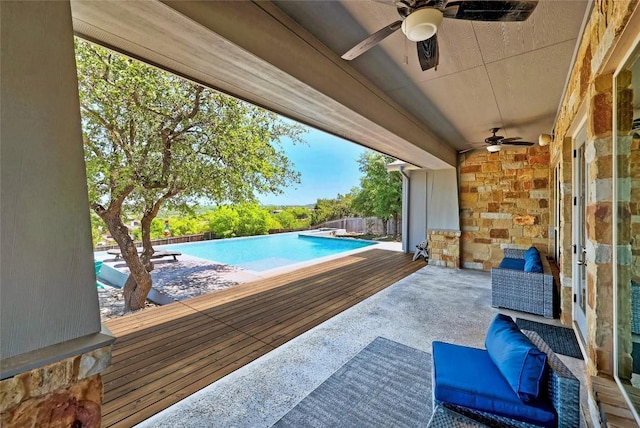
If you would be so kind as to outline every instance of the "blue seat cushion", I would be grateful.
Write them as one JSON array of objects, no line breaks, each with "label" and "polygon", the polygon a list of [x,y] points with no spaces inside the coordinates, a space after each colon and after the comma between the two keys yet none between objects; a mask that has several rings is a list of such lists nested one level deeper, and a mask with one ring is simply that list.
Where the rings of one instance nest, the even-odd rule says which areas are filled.
[{"label": "blue seat cushion", "polygon": [[485,339],[485,346],[490,358],[516,394],[524,401],[532,401],[538,398],[541,390],[540,386],[546,374],[547,355],[536,347],[527,336],[522,333],[511,317],[503,314],[498,314],[491,323],[487,331]]},{"label": "blue seat cushion", "polygon": [[555,410],[545,397],[529,402],[523,402],[506,381],[485,350],[435,341],[433,345],[433,377],[434,399],[439,402],[448,403],[494,414],[529,423],[546,427],[552,427],[556,425],[556,414]]},{"label": "blue seat cushion", "polygon": [[524,271],[526,272],[543,273],[543,268],[541,258],[538,250],[534,247],[530,247],[524,254]]},{"label": "blue seat cushion", "polygon": [[515,270],[524,271],[525,261],[524,259],[514,258],[503,258],[499,266],[499,268],[504,269],[508,269]]}]

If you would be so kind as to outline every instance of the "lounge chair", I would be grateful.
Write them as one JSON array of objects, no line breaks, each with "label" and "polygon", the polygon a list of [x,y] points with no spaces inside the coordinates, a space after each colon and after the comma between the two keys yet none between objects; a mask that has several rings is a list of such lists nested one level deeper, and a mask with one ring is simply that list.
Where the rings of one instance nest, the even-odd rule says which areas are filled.
[{"label": "lounge chair", "polygon": [[[97,280],[100,271],[102,267],[103,263],[103,261],[94,261],[95,275]],[[101,284],[98,282],[96,282],[96,286],[99,288],[103,288]]]},{"label": "lounge chair", "polygon": [[[166,257],[173,257],[173,259],[177,261],[177,256],[181,256],[182,253],[174,251],[156,250],[151,258],[154,259]],[[107,254],[114,255],[116,260],[118,260],[122,257],[120,249],[110,249],[112,250],[107,250]],[[142,248],[138,248],[138,253],[140,254]]]},{"label": "lounge chair", "polygon": [[504,249],[504,258],[498,268],[492,268],[491,272],[492,290],[492,306],[531,313],[543,316],[547,318],[554,318],[558,310],[557,305],[559,301],[558,293],[554,285],[554,280],[550,265],[546,257],[540,253],[534,246],[527,250],[508,248]]},{"label": "lounge chair", "polygon": [[[580,410],[579,399],[580,383],[537,333],[530,331],[521,331],[509,316],[498,314],[487,330],[485,341],[486,350],[437,341],[433,341],[433,409],[443,406],[449,411],[460,414],[489,426],[574,428],[580,426]],[[457,421],[441,410],[430,426],[469,426],[458,423],[446,425],[442,422]]]},{"label": "lounge chair", "polygon": [[415,247],[417,248],[415,253],[414,254],[413,261],[417,261],[420,257],[424,257],[425,262],[428,262],[429,253],[428,246],[428,242],[429,241],[425,240],[419,244]]}]

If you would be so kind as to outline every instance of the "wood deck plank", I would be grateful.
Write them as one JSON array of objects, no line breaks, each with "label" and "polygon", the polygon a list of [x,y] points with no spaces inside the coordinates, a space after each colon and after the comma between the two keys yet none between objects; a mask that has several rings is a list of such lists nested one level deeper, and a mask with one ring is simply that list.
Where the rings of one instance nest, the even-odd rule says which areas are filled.
[{"label": "wood deck plank", "polygon": [[[371,266],[359,265],[352,265],[334,276],[330,275],[319,275],[312,277],[308,277],[306,281],[294,281],[286,285],[262,294],[256,299],[243,299],[232,306],[220,307],[213,308],[203,312],[225,322],[233,321],[236,326],[239,321],[245,318],[251,318],[257,321],[257,317],[261,312],[270,312],[273,308],[291,305],[296,302],[295,296],[304,296],[303,300],[307,302],[313,298],[324,293],[335,292],[343,294],[350,294],[354,288],[364,282],[372,281],[376,276],[372,274],[362,273],[367,271],[371,272],[383,270],[393,267],[394,263],[386,264],[382,261],[375,264],[377,269],[370,270]],[[347,284],[340,280],[340,275],[355,275],[353,279]],[[238,315],[238,310],[242,310],[242,314]],[[253,310],[258,306],[258,311]],[[300,287],[305,287],[304,291]]]},{"label": "wood deck plank", "polygon": [[177,358],[183,354],[187,356],[197,351],[197,348],[216,346],[229,335],[239,333],[230,326],[223,325],[217,328],[209,328],[203,325],[201,329],[195,330],[195,334],[176,340],[164,340],[155,343],[155,347],[146,352],[141,352],[125,361],[116,361],[114,365],[105,371],[103,378],[105,384],[116,380],[120,381],[124,377],[129,376],[133,373],[140,373],[155,366],[162,367],[164,362]]},{"label": "wood deck plank", "polygon": [[257,346],[261,348],[264,344],[255,339],[240,333],[226,335],[223,341],[211,343],[204,343],[199,346],[195,346],[192,351],[184,351],[175,355],[181,363],[179,368],[168,365],[163,361],[146,367],[114,380],[105,384],[105,389],[109,388],[105,392],[105,401],[111,401],[121,398],[137,400],[141,397],[145,396],[163,386],[201,369],[205,365],[209,371],[222,361],[229,359],[233,362],[238,356],[237,352]]},{"label": "wood deck plank", "polygon": [[[184,397],[202,388],[194,389],[192,386],[196,381],[206,377],[216,380],[273,349],[255,340],[248,345],[235,349],[236,351],[213,363],[205,359],[188,366],[181,365],[180,369],[171,373],[168,377],[155,379],[152,383],[146,385],[142,388],[133,390],[130,393],[113,400],[115,411],[108,412],[103,409],[104,426],[112,426],[108,419],[119,420],[132,416],[138,423],[156,413],[148,413],[148,407],[170,394],[178,393]],[[245,364],[238,364],[238,360],[248,356],[252,357],[249,361],[245,358]],[[170,404],[176,403],[178,398]],[[213,382],[209,381],[205,386]],[[123,407],[127,408],[125,413]],[[126,424],[121,426],[132,426]]]},{"label": "wood deck plank", "polygon": [[307,267],[291,272],[243,284],[227,289],[108,321],[105,324],[117,338],[113,348],[114,357],[111,366],[103,373],[104,388],[103,426],[127,427],[136,424],[259,357],[390,285],[422,267],[424,263],[411,262],[411,255],[375,249]]},{"label": "wood deck plank", "polygon": [[[201,389],[260,357],[274,348],[264,345],[263,347],[245,355],[239,359],[226,365],[219,370],[205,376],[190,384],[176,388],[172,388],[171,392],[167,394],[163,393],[162,396],[156,396],[157,401],[150,403],[145,401],[145,407],[135,406],[139,411],[130,415],[123,419],[119,420],[115,423],[104,424],[104,426],[130,427],[150,417],[192,394],[192,393]],[[141,414],[146,416],[141,418]]]},{"label": "wood deck plank", "polygon": [[591,376],[591,386],[599,408],[601,417],[605,419],[601,421],[602,425],[608,427],[623,427],[636,426],[634,417],[618,386],[614,380],[601,377]]},{"label": "wood deck plank", "polygon": [[182,316],[177,320],[173,322],[165,322],[166,329],[150,329],[145,335],[137,334],[131,340],[128,335],[120,336],[123,340],[120,343],[121,347],[118,348],[117,352],[113,351],[112,360],[117,361],[126,357],[130,354],[137,355],[140,348],[147,348],[155,342],[161,342],[168,338],[180,337],[190,330],[197,329],[203,324],[207,324],[211,322],[211,318],[199,313],[195,313]]}]

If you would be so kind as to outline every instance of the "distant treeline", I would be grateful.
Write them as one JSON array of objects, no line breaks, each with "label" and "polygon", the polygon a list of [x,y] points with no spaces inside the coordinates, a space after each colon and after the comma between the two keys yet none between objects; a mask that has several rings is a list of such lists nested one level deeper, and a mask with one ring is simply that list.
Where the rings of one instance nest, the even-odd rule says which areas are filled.
[{"label": "distant treeline", "polygon": [[[217,238],[224,238],[267,234],[271,229],[305,229],[311,226],[313,210],[305,207],[292,207],[281,209],[264,208],[256,204],[245,204],[236,206],[224,206],[189,215],[177,215],[159,216],[152,221],[150,231],[151,239],[158,239],[165,236],[165,220],[170,236],[179,236],[213,232]],[[92,216],[92,224],[94,244],[103,243],[108,243],[108,238],[105,234],[106,228],[100,219],[96,216]],[[134,240],[139,241],[141,237],[141,229],[137,220],[132,220],[128,225],[130,234]]]}]

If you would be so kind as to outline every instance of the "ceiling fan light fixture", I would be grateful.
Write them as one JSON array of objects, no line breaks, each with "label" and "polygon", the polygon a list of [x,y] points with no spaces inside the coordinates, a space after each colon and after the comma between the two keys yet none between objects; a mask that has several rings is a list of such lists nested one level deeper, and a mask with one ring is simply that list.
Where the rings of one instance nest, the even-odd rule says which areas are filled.
[{"label": "ceiling fan light fixture", "polygon": [[440,10],[428,7],[415,10],[403,21],[401,27],[403,32],[409,40],[416,42],[426,40],[432,37],[436,32],[443,19],[443,15]]},{"label": "ceiling fan light fixture", "polygon": [[486,147],[487,151],[493,153],[501,151],[501,146],[496,144],[497,145],[490,145]]}]

